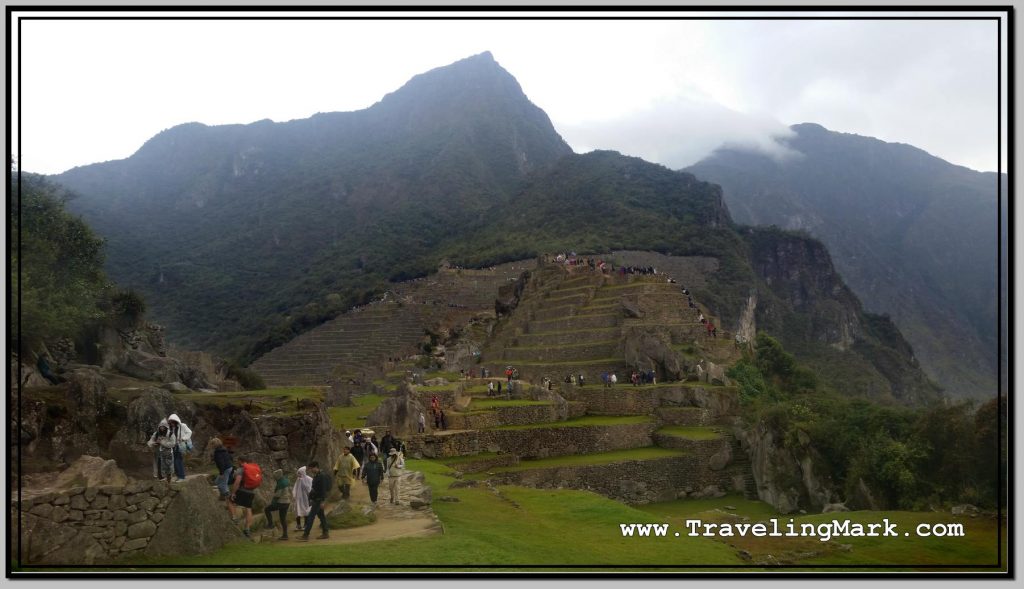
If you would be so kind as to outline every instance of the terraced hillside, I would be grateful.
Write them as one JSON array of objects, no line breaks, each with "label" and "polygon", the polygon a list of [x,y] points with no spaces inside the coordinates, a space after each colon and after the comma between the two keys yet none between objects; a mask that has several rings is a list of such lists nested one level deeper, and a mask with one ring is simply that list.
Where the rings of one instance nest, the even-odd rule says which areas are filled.
[{"label": "terraced hillside", "polygon": [[395,284],[382,300],[350,311],[302,335],[259,358],[251,367],[262,376],[268,387],[326,385],[332,377],[358,375],[375,370],[389,357],[404,357],[416,353],[426,331],[441,326],[460,325],[481,314],[493,316],[495,295],[500,287],[535,265],[533,260],[500,265],[489,269],[475,270],[442,268],[438,273],[421,279]]},{"label": "terraced hillside", "polygon": [[[587,489],[633,504],[700,495],[711,486],[757,497],[752,471],[730,428],[738,410],[738,392],[734,387],[711,383],[706,372],[695,369],[699,360],[711,356],[727,361],[735,351],[728,337],[709,338],[678,284],[668,282],[666,275],[609,275],[582,267],[545,264],[534,273],[514,313],[501,321],[484,353],[483,364],[494,376],[484,379],[467,379],[446,385],[414,387],[414,394],[425,407],[435,395],[446,415],[447,428],[411,436],[407,443],[411,454],[437,459],[464,473],[465,485],[476,485],[482,480],[544,488],[563,487]],[[637,364],[628,343],[642,337],[658,339],[684,369],[676,380],[664,381],[665,368],[673,362]],[[655,370],[658,382],[636,385],[625,382],[632,369]],[[600,373],[614,371],[621,377],[616,385],[601,384]],[[502,375],[507,365],[518,369],[520,379],[509,381]],[[583,386],[556,376],[583,373]],[[502,383],[501,395],[487,386]],[[539,387],[545,377],[557,381]]]}]

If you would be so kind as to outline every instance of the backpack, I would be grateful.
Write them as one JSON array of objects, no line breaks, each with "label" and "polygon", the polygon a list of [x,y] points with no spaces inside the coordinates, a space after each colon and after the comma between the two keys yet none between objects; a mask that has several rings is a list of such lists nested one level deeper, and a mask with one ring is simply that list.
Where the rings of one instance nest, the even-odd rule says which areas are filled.
[{"label": "backpack", "polygon": [[241,486],[245,489],[250,490],[258,488],[262,483],[262,472],[259,466],[254,463],[245,463],[242,467],[242,477]]}]

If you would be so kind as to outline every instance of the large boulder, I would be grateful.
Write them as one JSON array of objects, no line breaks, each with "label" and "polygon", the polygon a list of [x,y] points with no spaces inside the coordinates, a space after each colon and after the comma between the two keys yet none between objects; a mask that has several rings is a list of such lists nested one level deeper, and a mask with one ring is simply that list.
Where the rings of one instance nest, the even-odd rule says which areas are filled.
[{"label": "large boulder", "polygon": [[138,349],[127,349],[115,360],[114,367],[121,372],[130,376],[143,380],[161,382],[170,382],[182,380],[181,375],[183,367],[182,363],[176,359],[149,353]]},{"label": "large boulder", "polygon": [[238,526],[232,523],[223,503],[219,501],[205,477],[191,477],[179,485],[179,490],[169,504],[162,520],[145,551],[146,556],[173,556],[205,554],[220,548],[229,542],[243,537]]},{"label": "large boulder", "polygon": [[737,436],[748,453],[760,500],[770,504],[782,514],[791,513],[801,510],[820,511],[826,505],[835,502],[832,482],[814,466],[820,459],[808,443],[800,443],[792,447],[786,445],[783,434],[775,430],[766,421],[759,421],[750,428],[737,432]]},{"label": "large boulder", "polygon": [[627,364],[644,369],[654,369],[658,375],[659,380],[679,380],[683,378],[685,370],[680,355],[674,350],[661,338],[646,332],[633,330],[629,332],[625,337],[623,345],[624,355]]},{"label": "large boulder", "polygon": [[108,460],[96,456],[82,455],[66,469],[59,474],[54,484],[57,488],[88,487],[95,487],[109,485],[122,486],[128,483],[128,478],[114,460]]},{"label": "large boulder", "polygon": [[399,388],[398,395],[384,400],[367,418],[370,424],[388,426],[394,435],[402,440],[418,431],[418,417],[420,413],[428,414],[427,408],[422,405],[412,393],[407,384],[403,383]]}]

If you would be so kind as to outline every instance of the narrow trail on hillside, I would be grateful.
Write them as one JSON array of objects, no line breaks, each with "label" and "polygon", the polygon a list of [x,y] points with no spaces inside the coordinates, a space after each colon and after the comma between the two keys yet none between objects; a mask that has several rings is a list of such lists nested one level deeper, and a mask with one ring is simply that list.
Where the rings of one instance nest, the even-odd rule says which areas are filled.
[{"label": "narrow trail on hillside", "polygon": [[[294,529],[294,512],[289,513],[289,540],[277,540],[281,528],[277,528],[272,532],[266,529],[262,534],[261,542],[276,542],[297,546],[316,546],[359,543],[390,540],[412,537],[424,537],[443,534],[443,528],[440,521],[429,507],[414,509],[410,506],[410,501],[418,490],[412,487],[407,476],[399,492],[399,503],[395,505],[389,503],[389,494],[383,483],[379,490],[377,506],[375,510],[376,521],[368,525],[352,528],[331,530],[329,539],[316,539],[319,534],[319,521],[315,522],[308,542],[301,542],[297,540],[303,533]],[[368,487],[360,482],[353,486],[350,499],[353,509],[362,512],[371,508]],[[328,513],[338,504],[330,502],[325,509]]]}]

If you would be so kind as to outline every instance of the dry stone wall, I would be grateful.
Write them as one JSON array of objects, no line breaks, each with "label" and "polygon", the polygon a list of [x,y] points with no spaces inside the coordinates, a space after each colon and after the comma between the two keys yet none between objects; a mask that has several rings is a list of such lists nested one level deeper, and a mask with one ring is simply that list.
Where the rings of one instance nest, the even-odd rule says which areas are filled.
[{"label": "dry stone wall", "polygon": [[[41,493],[12,500],[12,522],[21,518],[21,565],[49,564],[68,565],[100,563],[141,556],[168,556],[207,553],[242,535],[231,523],[223,504],[218,501],[205,476],[194,476],[181,483],[168,484],[162,481],[132,481],[127,484],[75,488]],[[12,546],[13,556],[17,557],[16,546]]]},{"label": "dry stone wall", "polygon": [[602,465],[569,466],[499,473],[490,478],[497,484],[512,484],[540,488],[566,488],[588,490],[618,500],[634,504],[671,500],[691,494],[699,494],[710,486],[720,490],[734,490],[735,484],[729,472],[711,470],[701,456],[681,456],[669,458],[627,461]]},{"label": "dry stone wall", "polygon": [[560,455],[597,453],[652,445],[651,437],[656,426],[654,422],[626,425],[594,425],[571,427],[534,427],[526,429],[499,429],[457,432],[448,434],[426,436],[409,441],[410,454],[419,454],[428,458],[438,458],[470,455],[485,452],[500,452],[514,454],[522,458],[541,458]]}]

